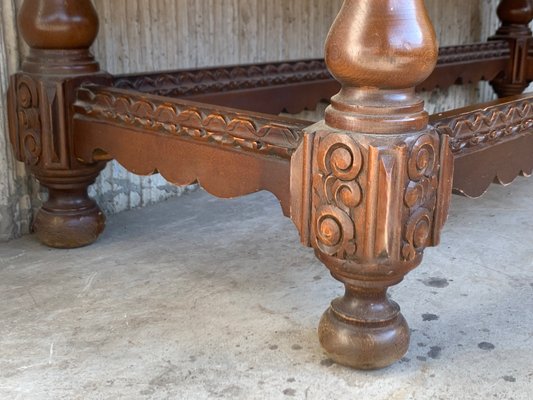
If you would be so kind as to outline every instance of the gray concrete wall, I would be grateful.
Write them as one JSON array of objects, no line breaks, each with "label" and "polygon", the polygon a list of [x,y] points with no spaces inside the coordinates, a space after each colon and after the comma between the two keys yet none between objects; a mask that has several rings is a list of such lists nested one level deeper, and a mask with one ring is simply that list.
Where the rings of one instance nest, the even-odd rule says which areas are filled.
[{"label": "gray concrete wall", "polygon": [[[104,68],[113,73],[146,71],[215,65],[316,57],[322,56],[324,40],[330,25],[343,0],[93,0],[101,17],[101,31],[93,50]],[[34,180],[26,175],[24,166],[14,162],[8,145],[5,115],[5,96],[8,75],[16,70],[26,49],[16,34],[15,14],[21,0],[3,0],[0,4],[1,17],[0,26],[0,241],[28,233],[34,209],[38,206],[43,195]],[[426,0],[427,5],[436,27],[441,45],[482,41],[498,27],[494,11],[498,0]],[[160,176],[140,177],[131,175],[116,163],[110,164],[90,191],[107,213],[115,213],[131,208],[143,206],[180,194],[184,190],[167,185]],[[426,95],[428,111],[434,112],[492,98],[492,92],[484,85],[473,87],[452,88],[447,91]],[[307,117],[320,118],[320,113],[307,113]]]}]

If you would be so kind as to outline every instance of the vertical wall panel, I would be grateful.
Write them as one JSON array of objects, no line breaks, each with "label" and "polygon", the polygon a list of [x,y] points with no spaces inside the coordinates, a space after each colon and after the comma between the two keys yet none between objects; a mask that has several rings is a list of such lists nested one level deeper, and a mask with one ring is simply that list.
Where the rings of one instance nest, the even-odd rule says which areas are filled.
[{"label": "vertical wall panel", "polygon": [[[278,60],[321,57],[323,53],[323,44],[329,28],[343,0],[93,0],[101,18],[101,31],[93,50],[103,68],[112,73],[123,73]],[[0,71],[1,75],[0,124],[0,241],[28,232],[33,208],[40,202],[34,181],[26,176],[24,167],[14,162],[8,147],[5,114],[5,92],[7,88],[7,75],[16,70],[20,61],[19,54],[26,51],[15,31],[15,13],[22,0],[3,0],[0,4]],[[494,12],[498,0],[426,0],[428,9],[436,26],[441,45],[470,42],[483,40],[497,29],[498,22]],[[128,173],[116,163],[110,163],[90,192],[108,213],[146,205],[179,194],[183,190],[169,185],[160,177],[137,177]],[[492,98],[492,92],[486,85],[456,88],[424,95],[430,113]],[[316,112],[305,112],[305,118],[320,118],[323,106]]]}]

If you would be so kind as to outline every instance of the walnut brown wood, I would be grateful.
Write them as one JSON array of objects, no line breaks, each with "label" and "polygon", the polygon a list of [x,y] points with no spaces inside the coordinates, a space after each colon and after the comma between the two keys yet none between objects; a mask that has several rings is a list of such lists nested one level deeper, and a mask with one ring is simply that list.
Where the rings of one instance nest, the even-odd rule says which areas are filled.
[{"label": "walnut brown wood", "polygon": [[87,194],[87,187],[94,182],[104,163],[87,164],[79,162],[73,150],[75,145],[72,141],[70,111],[76,88],[85,78],[93,77],[103,82],[104,75],[98,73],[99,67],[88,49],[96,38],[98,27],[98,18],[90,0],[33,0],[24,2],[20,10],[19,19],[20,32],[30,47],[30,52],[23,64],[21,73],[12,77],[9,93],[10,101],[10,128],[12,140],[18,160],[26,162],[41,184],[49,190],[49,198],[34,218],[33,229],[42,242],[52,247],[69,248],[84,246],[95,241],[104,228],[105,218],[98,206]]},{"label": "walnut brown wood", "polygon": [[[517,176],[533,173],[533,112],[530,95],[519,95],[533,78],[531,33],[527,25],[533,18],[533,6],[530,0],[502,0],[497,12],[502,24],[495,36],[485,43],[437,48],[434,31],[422,0],[345,0],[327,38],[325,60],[306,60],[117,76],[102,72],[89,51],[98,31],[98,18],[90,0],[24,0],[19,16],[20,33],[31,49],[18,74],[13,75],[8,93],[10,136],[16,158],[27,165],[49,192],[49,198],[35,217],[34,228],[40,240],[51,247],[72,248],[92,243],[104,229],[104,216],[86,191],[108,160],[116,159],[132,173],[147,175],[159,172],[176,186],[198,182],[213,195],[224,198],[240,196],[262,190],[271,191],[280,201],[283,213],[293,221],[304,245],[313,247],[318,258],[345,287],[344,295],[334,300],[319,322],[319,339],[326,352],[338,363],[361,369],[383,368],[402,358],[409,346],[409,329],[398,305],[387,296],[388,288],[401,282],[406,274],[421,263],[424,249],[438,244],[453,190],[474,197],[481,196],[492,182],[509,183]],[[502,99],[428,117],[417,91],[481,81],[488,80]],[[323,120],[316,123],[275,116],[283,110],[293,114],[314,106],[321,100],[331,101]]]},{"label": "walnut brown wood", "polygon": [[409,346],[409,328],[397,305],[387,297],[387,288],[400,282],[406,273],[420,264],[425,246],[437,245],[441,227],[446,217],[451,191],[451,172],[453,165],[447,136],[440,137],[428,124],[428,114],[424,111],[423,101],[415,95],[415,87],[429,76],[436,65],[438,52],[435,35],[422,0],[382,1],[346,0],[331,30],[326,43],[326,62],[332,74],[343,85],[326,111],[325,120],[307,129],[300,162],[293,165],[293,176],[303,175],[310,170],[306,180],[294,182],[294,186],[307,187],[301,200],[294,196],[294,208],[310,207],[308,223],[304,220],[300,230],[305,243],[315,248],[317,256],[330,270],[333,277],[345,285],[345,295],[333,301],[319,324],[319,336],[322,346],[334,361],[360,369],[373,369],[387,366],[403,357]]}]

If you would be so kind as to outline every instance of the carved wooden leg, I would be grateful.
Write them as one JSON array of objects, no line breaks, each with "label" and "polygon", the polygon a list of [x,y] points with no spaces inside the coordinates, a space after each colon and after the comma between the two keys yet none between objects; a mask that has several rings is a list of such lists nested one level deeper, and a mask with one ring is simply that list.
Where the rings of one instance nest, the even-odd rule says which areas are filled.
[{"label": "carved wooden leg", "polygon": [[71,133],[70,106],[79,83],[88,81],[107,82],[107,76],[99,72],[99,67],[88,50],[96,37],[98,29],[98,18],[90,0],[65,1],[61,0],[25,0],[19,14],[19,26],[24,39],[30,47],[30,52],[22,67],[22,72],[12,77],[9,92],[10,135],[17,159],[27,164],[43,186],[49,188],[49,198],[35,218],[34,229],[41,241],[51,247],[70,248],[83,246],[94,242],[104,228],[105,218],[95,202],[88,198],[87,187],[92,184],[104,164],[83,165],[77,159]]},{"label": "carved wooden leg", "polygon": [[496,78],[491,83],[495,91],[500,98],[520,94],[527,88],[530,82],[527,76],[527,61],[530,44],[533,39],[529,25],[533,18],[533,3],[529,0],[501,0],[497,10],[498,16],[502,24],[495,35],[490,39],[497,40],[508,40],[511,50],[511,58],[507,69],[504,74]]},{"label": "carved wooden leg", "polygon": [[315,248],[317,256],[346,287],[344,296],[334,300],[322,318],[319,327],[320,342],[331,358],[342,364],[362,369],[384,368],[399,359],[407,352],[409,341],[409,328],[397,305],[387,297],[387,288],[402,281],[404,275],[420,263],[424,248],[438,243],[440,230],[446,217],[451,191],[452,162],[447,136],[440,137],[428,124],[428,116],[413,89],[433,71],[437,57],[436,39],[422,0],[375,1],[371,0],[346,0],[330,32],[326,46],[326,61],[332,74],[343,85],[340,93],[334,97],[323,121],[309,128],[302,144],[292,159],[292,216],[305,243]]}]

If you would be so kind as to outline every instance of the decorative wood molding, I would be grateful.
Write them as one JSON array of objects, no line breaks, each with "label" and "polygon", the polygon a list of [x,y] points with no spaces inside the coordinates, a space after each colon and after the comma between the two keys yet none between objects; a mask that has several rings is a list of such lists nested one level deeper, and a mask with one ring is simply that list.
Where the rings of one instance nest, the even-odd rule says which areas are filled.
[{"label": "decorative wood molding", "polygon": [[510,184],[519,175],[530,176],[533,170],[533,117],[532,94],[527,94],[487,103],[434,115],[429,120],[441,137],[449,137],[454,157],[455,171],[453,186],[455,192],[474,198],[483,195],[492,183]]},{"label": "decorative wood molding", "polygon": [[505,41],[495,41],[478,43],[452,46],[447,46],[439,48],[439,57],[437,62],[437,66],[440,66],[448,64],[487,60],[497,58],[509,57],[510,53],[509,44]]},{"label": "decorative wood molding", "polygon": [[[114,87],[132,90],[164,96],[179,97],[196,96],[211,93],[218,93],[231,91],[256,89],[281,85],[320,81],[330,81],[334,80],[327,69],[323,58],[290,62],[258,64],[154,73],[117,76],[114,81]],[[482,67],[488,72],[480,75],[480,61],[507,59],[510,55],[509,44],[505,41],[492,41],[481,43],[440,47],[436,72],[424,83],[420,84],[420,90],[428,90],[436,86],[445,87],[460,82],[474,82],[484,78],[491,79],[495,74],[487,63]],[[455,75],[442,80],[442,74],[446,75],[447,67],[455,67],[458,63],[463,67],[458,71],[453,71]],[[475,68],[470,69],[468,64],[475,64]]]},{"label": "decorative wood molding", "polygon": [[123,89],[128,89],[165,96],[179,97],[238,90],[258,88],[320,80],[330,80],[331,76],[326,68],[324,59],[276,63],[272,63],[190,70],[143,75],[119,76],[115,78],[114,86]]},{"label": "decorative wood molding", "polygon": [[206,143],[215,143],[226,147],[285,158],[289,158],[301,141],[302,131],[309,123],[304,121],[292,120],[279,117],[244,113],[237,110],[210,107],[203,104],[171,99],[111,88],[86,86],[78,90],[78,98],[75,104],[75,109],[78,115],[90,118],[91,120],[104,121],[119,125],[178,136]]},{"label": "decorative wood molding", "polygon": [[533,95],[526,95],[504,102],[493,102],[474,110],[470,107],[432,116],[431,121],[439,135],[449,135],[453,153],[458,157],[483,147],[495,145],[502,141],[508,140],[525,132],[530,132],[533,127],[533,108],[532,101]]}]

